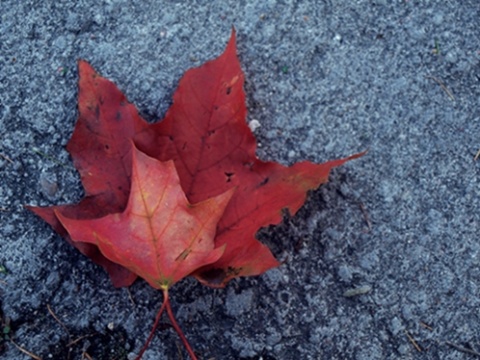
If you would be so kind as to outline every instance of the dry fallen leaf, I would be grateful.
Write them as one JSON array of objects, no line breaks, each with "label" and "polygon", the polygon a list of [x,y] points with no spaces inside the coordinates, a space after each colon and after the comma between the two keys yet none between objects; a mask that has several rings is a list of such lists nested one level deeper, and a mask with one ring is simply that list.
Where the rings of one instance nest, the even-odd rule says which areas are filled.
[{"label": "dry fallen leaf", "polygon": [[191,274],[204,284],[219,288],[235,277],[257,275],[279,264],[268,248],[254,237],[261,227],[281,222],[284,209],[294,215],[305,201],[307,192],[326,182],[331,169],[363,154],[317,164],[306,161],[287,167],[275,162],[264,162],[256,157],[256,141],[246,121],[244,78],[236,53],[235,34],[232,30],[232,36],[223,55],[185,73],[174,95],[174,102],[163,120],[153,125],[147,124],[114,84],[98,75],[86,61],[79,61],[79,118],[67,147],[80,174],[85,191],[85,197],[79,204],[29,208],[46,221],[75,247],[107,270],[115,286],[129,286],[139,275],[155,288],[163,290],[165,297],[146,346],[151,339],[162,312],[166,311],[192,359],[196,358],[174,318],[169,301],[168,290],[174,283]]}]

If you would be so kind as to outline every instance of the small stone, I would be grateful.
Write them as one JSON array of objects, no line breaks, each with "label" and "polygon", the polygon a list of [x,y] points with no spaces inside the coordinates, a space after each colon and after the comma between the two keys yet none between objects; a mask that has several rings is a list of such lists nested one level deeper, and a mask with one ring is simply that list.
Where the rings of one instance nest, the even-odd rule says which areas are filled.
[{"label": "small stone", "polygon": [[249,127],[252,132],[256,132],[254,131],[259,128],[261,125],[261,124],[258,120],[252,119],[254,120],[251,120],[248,124]]},{"label": "small stone", "polygon": [[56,196],[58,192],[58,186],[57,179],[55,174],[50,174],[45,172],[41,172],[39,180],[40,190],[43,195],[50,200],[56,200]]},{"label": "small stone", "polygon": [[457,54],[453,51],[449,51],[445,56],[445,60],[450,63],[457,63],[458,59]]},{"label": "small stone", "polygon": [[69,14],[66,20],[65,27],[68,30],[72,32],[76,32],[80,31],[81,27],[81,20],[79,16],[79,15],[71,13],[72,14]]},{"label": "small stone", "polygon": [[351,281],[353,276],[352,268],[346,265],[341,265],[339,268],[337,273],[339,277],[340,277],[342,281],[347,283]]},{"label": "small stone", "polygon": [[371,289],[372,289],[370,285],[365,285],[350,289],[344,292],[343,296],[346,297],[352,297],[356,296],[363,295],[371,291]]},{"label": "small stone", "polygon": [[105,17],[101,14],[95,14],[93,18],[94,23],[100,26],[102,26],[105,22]]}]

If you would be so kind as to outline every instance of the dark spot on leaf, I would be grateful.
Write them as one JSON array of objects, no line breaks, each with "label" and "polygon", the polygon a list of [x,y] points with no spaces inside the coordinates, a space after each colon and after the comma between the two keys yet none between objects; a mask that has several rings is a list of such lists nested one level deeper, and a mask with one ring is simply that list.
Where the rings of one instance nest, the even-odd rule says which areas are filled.
[{"label": "dark spot on leaf", "polygon": [[232,88],[230,87],[229,86],[226,90],[226,94],[229,95],[231,92]]},{"label": "dark spot on leaf", "polygon": [[174,140],[174,137],[170,135],[169,136],[169,140],[172,141]]},{"label": "dark spot on leaf", "polygon": [[265,185],[269,182],[269,177],[267,177],[261,181],[257,187],[261,187]]},{"label": "dark spot on leaf", "polygon": [[226,182],[231,182],[232,178],[234,174],[233,172],[226,172],[224,173],[226,177]]},{"label": "dark spot on leaf", "polygon": [[122,120],[122,114],[120,111],[116,113],[115,120],[119,121]]},{"label": "dark spot on leaf", "polygon": [[219,108],[216,104],[214,107],[214,110],[218,110]]},{"label": "dark spot on leaf", "polygon": [[99,96],[98,100],[101,105],[103,105],[104,104],[104,100],[102,96]]},{"label": "dark spot on leaf", "polygon": [[187,142],[184,142],[183,147],[182,145],[182,150],[185,150],[187,146]]},{"label": "dark spot on leaf", "polygon": [[107,144],[104,145],[106,151],[107,149],[107,152],[110,148],[111,147]]}]

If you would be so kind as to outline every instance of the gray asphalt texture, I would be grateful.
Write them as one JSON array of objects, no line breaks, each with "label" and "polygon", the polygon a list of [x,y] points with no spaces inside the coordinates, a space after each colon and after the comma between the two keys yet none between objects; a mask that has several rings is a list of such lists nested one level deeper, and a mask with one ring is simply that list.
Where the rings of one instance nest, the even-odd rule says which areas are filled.
[{"label": "gray asphalt texture", "polygon": [[[160,293],[139,280],[129,289],[114,289],[105,272],[55,234],[48,225],[23,208],[23,204],[44,205],[77,202],[83,197],[79,178],[64,147],[73,130],[77,115],[77,58],[87,59],[100,74],[114,81],[150,122],[162,118],[171,103],[172,95],[184,71],[219,55],[226,45],[232,24],[237,28],[239,57],[246,76],[248,121],[257,120],[262,126],[255,131],[260,146],[258,156],[288,164],[304,159],[321,162],[368,149],[368,154],[333,171],[330,182],[313,193],[294,219],[286,216],[283,225],[261,230],[259,236],[285,264],[258,277],[234,280],[224,289],[209,289],[188,278],[171,289],[172,305],[180,323],[200,359],[479,359],[480,341],[480,161],[473,160],[480,147],[480,3],[476,1],[308,1],[292,0],[244,1],[128,1],[124,0],[34,1],[0,1],[0,255],[0,359],[31,359],[8,340],[4,332],[19,346],[44,359],[81,359],[84,352],[94,359],[132,359],[146,339],[162,299]],[[143,359],[180,359],[181,342],[165,320]]]}]

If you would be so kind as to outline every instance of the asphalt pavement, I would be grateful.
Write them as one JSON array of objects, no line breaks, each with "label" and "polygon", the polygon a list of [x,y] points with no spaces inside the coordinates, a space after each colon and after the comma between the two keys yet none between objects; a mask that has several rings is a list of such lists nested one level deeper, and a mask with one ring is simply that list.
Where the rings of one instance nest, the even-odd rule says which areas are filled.
[{"label": "asphalt pavement", "polygon": [[[282,225],[261,230],[258,236],[284,264],[260,276],[234,280],[224,289],[211,289],[187,278],[171,290],[172,307],[191,344],[202,360],[377,359],[480,359],[480,159],[475,160],[480,147],[480,1],[462,1],[328,1],[273,0],[259,1],[160,1],[94,0],[64,1],[0,1],[0,337],[0,359],[32,359],[133,359],[146,339],[163,296],[141,280],[128,289],[114,289],[106,273],[59,237],[49,226],[24,208],[25,204],[46,206],[80,201],[83,195],[79,177],[65,148],[77,118],[77,59],[87,59],[99,73],[115,82],[149,122],[163,118],[182,73],[222,53],[233,25],[237,30],[238,54],[245,73],[248,121],[257,120],[258,157],[287,164],[306,159],[321,162],[368,150],[366,155],[332,171],[330,182],[313,193],[294,219],[286,215]],[[186,359],[178,337],[164,319],[144,359]]]}]

